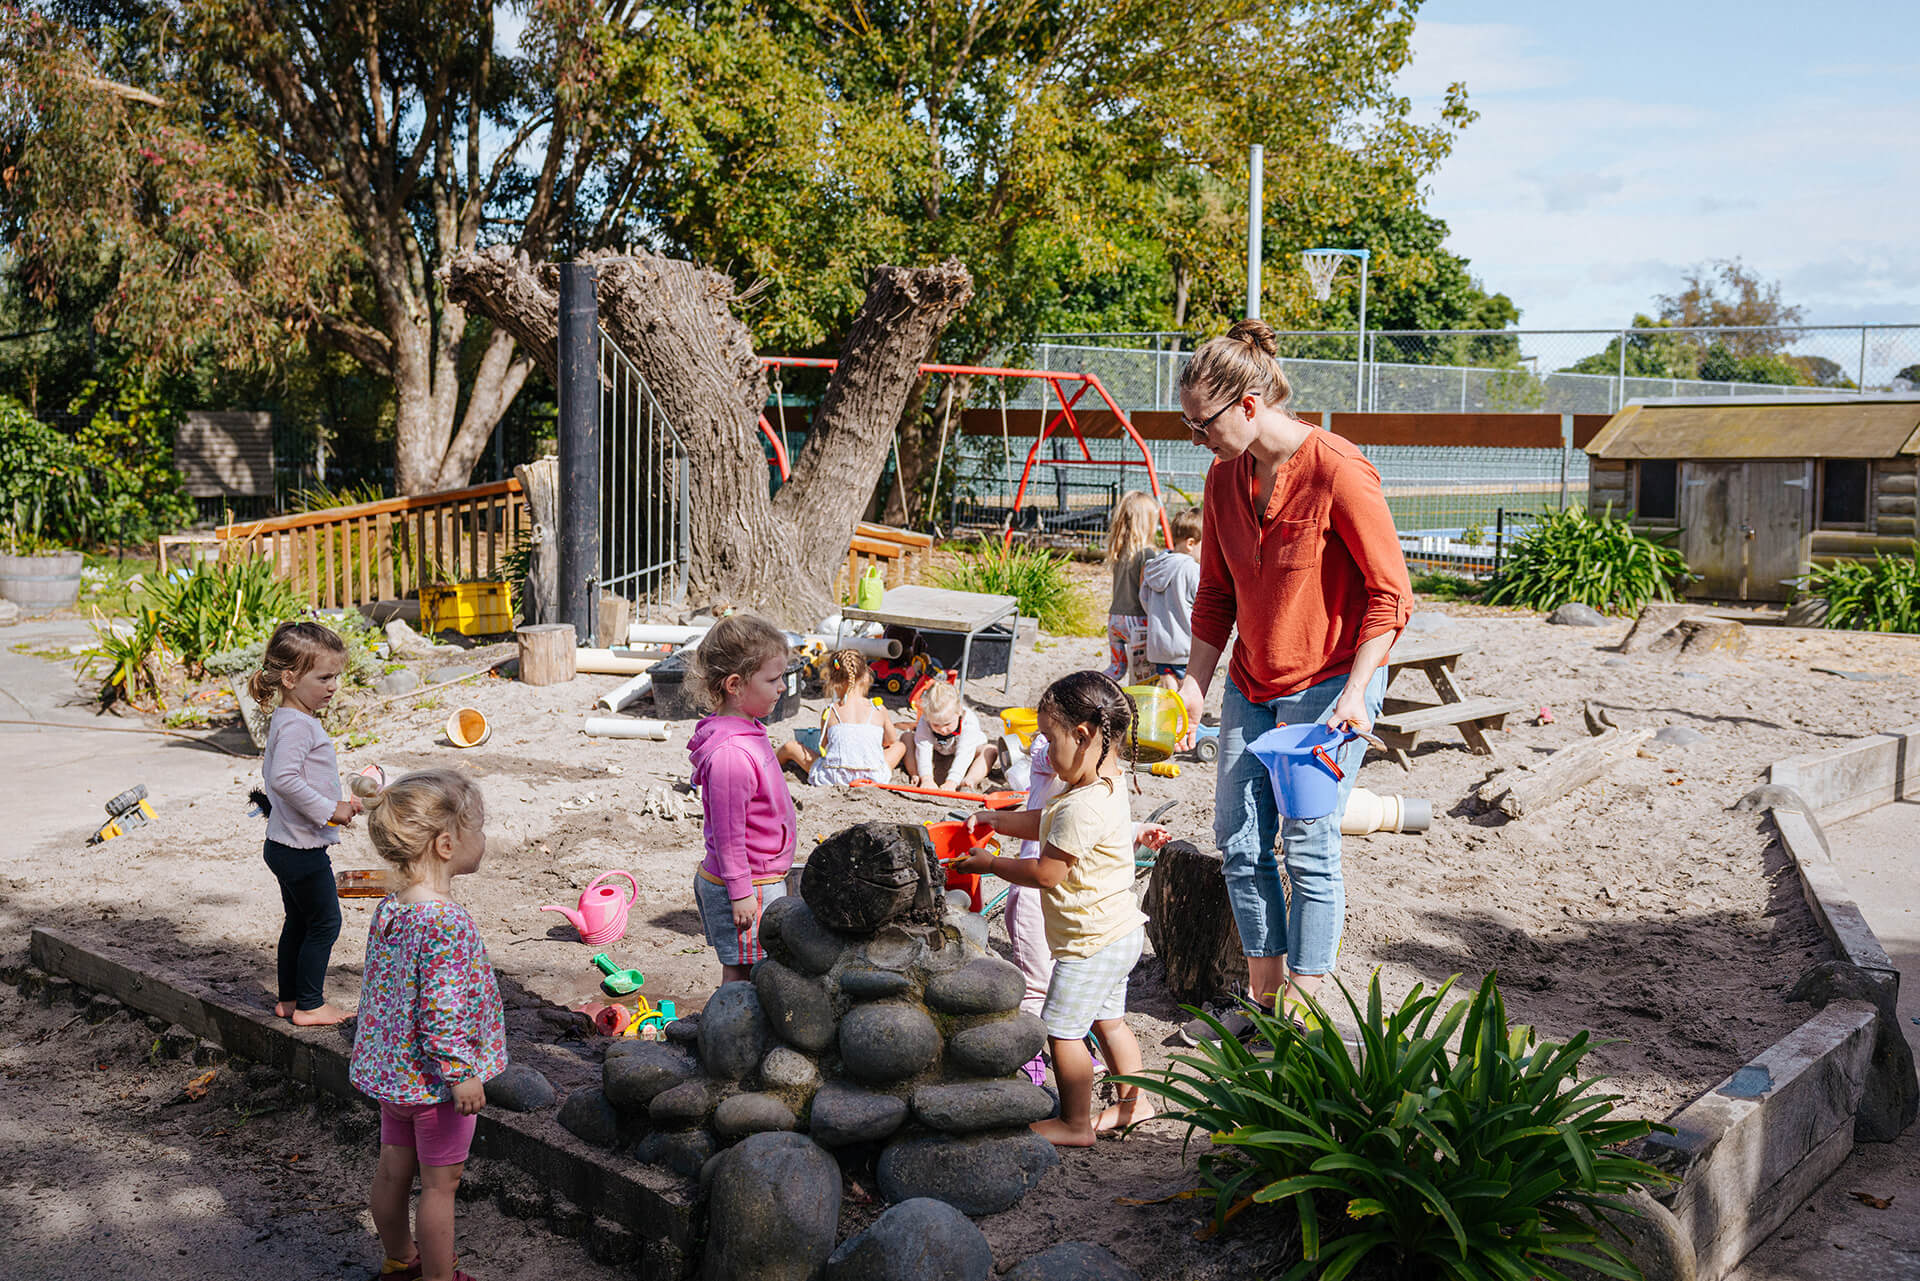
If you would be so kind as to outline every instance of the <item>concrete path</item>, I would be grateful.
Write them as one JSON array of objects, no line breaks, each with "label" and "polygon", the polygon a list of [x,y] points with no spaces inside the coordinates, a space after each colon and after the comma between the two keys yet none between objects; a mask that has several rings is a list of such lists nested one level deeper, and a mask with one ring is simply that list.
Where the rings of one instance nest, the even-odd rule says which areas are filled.
[{"label": "concrete path", "polygon": [[[1920,1123],[1893,1144],[1863,1144],[1817,1192],[1804,1209],[1730,1274],[1730,1281],[1909,1281],[1920,1278]],[[1867,920],[1902,975],[1899,1012],[1902,1029],[1920,1058],[1920,1053],[1920,921],[1920,804],[1907,802],[1886,806],[1827,829],[1834,856]],[[1890,1203],[1882,1210],[1855,1196],[1856,1192]]]},{"label": "concrete path", "polygon": [[[8,766],[4,794],[18,803],[9,804],[3,848],[34,849],[51,840],[70,842],[79,857],[86,837],[106,819],[103,803],[123,790],[144,782],[156,810],[164,817],[170,797],[194,797],[245,775],[257,766],[253,759],[238,759],[180,738],[154,734],[107,732],[85,726],[137,727],[143,721],[99,714],[76,683],[69,648],[91,640],[89,626],[78,620],[29,621],[0,630],[0,720],[38,722],[37,726],[0,725],[0,749]],[[215,737],[229,747],[246,748],[244,733],[229,731]]]}]

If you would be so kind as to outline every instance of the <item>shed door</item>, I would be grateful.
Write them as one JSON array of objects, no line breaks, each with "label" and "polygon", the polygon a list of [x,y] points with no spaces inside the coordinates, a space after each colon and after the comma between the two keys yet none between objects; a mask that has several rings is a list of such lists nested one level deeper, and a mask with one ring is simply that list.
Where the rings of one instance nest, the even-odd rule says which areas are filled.
[{"label": "shed door", "polygon": [[1682,528],[1680,545],[1690,570],[1697,577],[1686,590],[1689,596],[1713,599],[1738,599],[1742,566],[1744,506],[1742,499],[1742,463],[1704,463],[1688,461],[1682,464],[1678,520]]},{"label": "shed door", "polygon": [[1793,589],[1784,582],[1805,571],[1805,544],[1812,498],[1811,462],[1751,462],[1746,464],[1746,521],[1753,531],[1747,589],[1742,599],[1773,601],[1790,600]]},{"label": "shed door", "polygon": [[1783,581],[1802,573],[1811,498],[1811,463],[1783,462],[1684,463],[1679,518],[1683,529],[1681,547],[1690,569],[1698,578],[1686,591],[1693,598],[1786,601],[1793,592]]}]

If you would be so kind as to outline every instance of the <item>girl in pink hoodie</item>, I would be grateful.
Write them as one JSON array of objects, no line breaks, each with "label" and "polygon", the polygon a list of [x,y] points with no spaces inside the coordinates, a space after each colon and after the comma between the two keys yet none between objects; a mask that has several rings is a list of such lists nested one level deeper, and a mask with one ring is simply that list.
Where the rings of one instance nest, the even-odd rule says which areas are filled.
[{"label": "girl in pink hoodie", "polygon": [[693,783],[700,789],[705,817],[705,856],[695,880],[695,895],[707,937],[723,966],[723,983],[748,979],[752,965],[766,956],[756,934],[763,906],[785,894],[785,876],[793,862],[797,825],[794,805],[761,718],[771,714],[783,691],[790,650],[786,635],[763,618],[733,614],[715,625],[698,646],[690,674],[713,712],[698,723],[689,743]]}]

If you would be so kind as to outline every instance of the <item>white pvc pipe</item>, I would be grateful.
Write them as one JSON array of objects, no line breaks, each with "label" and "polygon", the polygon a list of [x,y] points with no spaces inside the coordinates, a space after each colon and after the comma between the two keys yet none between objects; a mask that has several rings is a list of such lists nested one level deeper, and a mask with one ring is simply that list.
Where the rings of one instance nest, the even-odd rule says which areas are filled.
[{"label": "white pvc pipe", "polygon": [[636,675],[648,669],[655,659],[635,657],[624,651],[600,648],[583,647],[575,650],[575,666],[578,673],[606,675]]},{"label": "white pvc pipe", "polygon": [[1431,803],[1427,799],[1379,795],[1360,787],[1354,787],[1342,816],[1340,826],[1342,835],[1364,835],[1382,831],[1400,833],[1424,832],[1430,828],[1432,817]]},{"label": "white pvc pipe", "polygon": [[597,701],[596,705],[610,712],[616,712],[648,693],[651,688],[651,674],[643,672],[603,694]]},{"label": "white pvc pipe", "polygon": [[838,648],[851,649],[869,658],[899,659],[902,652],[901,642],[897,639],[890,638],[857,636],[848,638],[838,643]]},{"label": "white pvc pipe", "polygon": [[698,627],[677,625],[636,623],[630,625],[628,637],[630,645],[681,645],[696,641],[703,636],[709,628],[705,626]]},{"label": "white pvc pipe", "polygon": [[667,722],[659,720],[648,720],[619,717],[588,717],[583,726],[583,732],[589,736],[628,739],[644,739],[662,741],[668,739],[670,727]]}]

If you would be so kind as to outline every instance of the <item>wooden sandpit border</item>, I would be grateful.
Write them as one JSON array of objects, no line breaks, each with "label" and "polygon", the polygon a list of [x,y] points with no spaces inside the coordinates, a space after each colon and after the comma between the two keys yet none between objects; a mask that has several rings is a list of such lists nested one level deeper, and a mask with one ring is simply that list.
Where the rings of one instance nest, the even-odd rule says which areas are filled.
[{"label": "wooden sandpit border", "polygon": [[1900,976],[1863,916],[1832,859],[1821,822],[1842,819],[1920,793],[1920,725],[1863,738],[1831,751],[1788,758],[1770,766],[1762,803],[1798,873],[1803,895],[1836,953],[1834,995],[1860,999],[1832,999],[1793,1031],[1666,1121],[1677,1133],[1645,1139],[1645,1156],[1679,1180],[1657,1196],[1673,1219],[1662,1226],[1675,1260],[1665,1277],[1720,1281],[1792,1214],[1849,1157],[1857,1137],[1888,1140],[1913,1119],[1911,1106],[1886,1101],[1912,1098],[1914,1086],[1890,1078],[1913,1072],[1910,1056],[1877,1054],[1876,1048],[1903,1037],[1894,1012]]},{"label": "wooden sandpit border", "polygon": [[[534,1182],[538,1211],[550,1200],[568,1202],[576,1211],[573,1226],[590,1238],[616,1238],[612,1251],[646,1281],[682,1281],[696,1256],[695,1190],[691,1182],[669,1172],[589,1146],[558,1125],[556,1106],[524,1114],[491,1107],[478,1115],[473,1155],[510,1166]],[[243,1006],[188,977],[162,969],[128,951],[54,929],[33,928],[30,938],[30,961],[42,971],[67,978],[80,987],[107,994],[127,1007],[178,1025],[235,1057],[266,1064],[306,1087],[363,1107],[366,1099],[348,1080],[349,1059],[334,1028],[299,1029],[265,1011]]]}]

